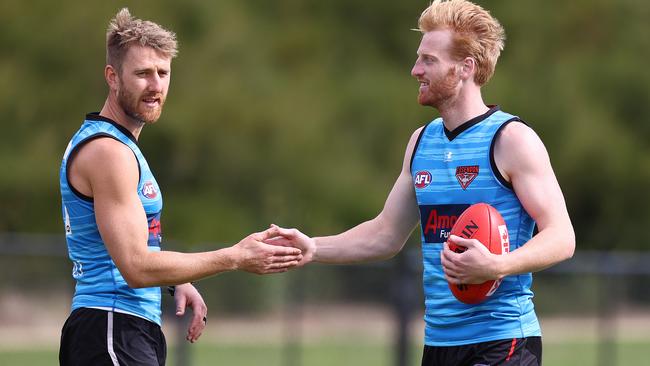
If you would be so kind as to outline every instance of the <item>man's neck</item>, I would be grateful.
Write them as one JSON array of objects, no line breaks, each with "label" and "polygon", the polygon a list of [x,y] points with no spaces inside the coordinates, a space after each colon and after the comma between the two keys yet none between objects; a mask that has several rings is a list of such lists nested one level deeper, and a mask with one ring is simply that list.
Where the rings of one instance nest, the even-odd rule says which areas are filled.
[{"label": "man's neck", "polygon": [[100,112],[100,115],[109,118],[125,128],[134,136],[136,140],[139,138],[139,135],[145,123],[141,121],[136,120],[128,116],[120,106],[114,101],[109,96],[106,100],[104,105]]},{"label": "man's neck", "polygon": [[447,130],[452,131],[464,123],[487,112],[489,109],[483,102],[479,87],[477,89],[464,96],[460,96],[454,100],[443,106],[438,109]]}]

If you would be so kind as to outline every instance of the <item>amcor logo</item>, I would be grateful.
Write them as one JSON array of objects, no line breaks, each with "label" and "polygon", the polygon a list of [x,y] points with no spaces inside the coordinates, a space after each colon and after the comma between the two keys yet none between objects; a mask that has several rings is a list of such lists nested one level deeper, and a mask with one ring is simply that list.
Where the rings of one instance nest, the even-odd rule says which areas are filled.
[{"label": "amcor logo", "polygon": [[470,205],[466,204],[451,204],[447,205],[419,205],[422,232],[425,242],[430,243],[441,243],[445,242],[450,234],[452,228],[462,213]]},{"label": "amcor logo", "polygon": [[451,229],[458,219],[458,215],[447,215],[439,214],[437,209],[432,209],[423,228],[425,235],[429,234],[430,232],[435,233],[440,232],[440,237],[447,238]]}]

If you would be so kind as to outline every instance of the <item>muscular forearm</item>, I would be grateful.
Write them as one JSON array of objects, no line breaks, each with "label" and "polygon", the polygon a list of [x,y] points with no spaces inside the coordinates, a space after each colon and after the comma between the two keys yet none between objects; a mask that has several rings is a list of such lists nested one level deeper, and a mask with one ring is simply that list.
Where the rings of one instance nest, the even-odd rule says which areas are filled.
[{"label": "muscular forearm", "polygon": [[209,252],[195,253],[183,253],[167,251],[152,252],[141,246],[131,246],[130,250],[113,248],[114,260],[128,284],[133,287],[147,287],[163,285],[173,285],[193,281],[227,271],[240,270],[258,274],[265,274],[285,272],[290,268],[295,266],[303,259],[300,249],[267,244],[263,241],[279,236],[279,230],[276,226],[268,229],[263,232],[253,233],[231,247]]},{"label": "muscular forearm", "polygon": [[572,257],[575,247],[575,239],[572,229],[550,227],[541,231],[536,235],[522,247],[509,253],[505,256],[500,256],[500,271],[501,277],[516,274],[540,271]]},{"label": "muscular forearm", "polygon": [[375,218],[338,235],[314,238],[317,247],[314,257],[314,261],[324,263],[337,263],[341,264],[383,260],[390,258],[397,254],[401,249],[408,238],[409,233],[392,233],[383,226],[379,218]]},{"label": "muscular forearm", "polygon": [[133,257],[131,261],[120,269],[123,276],[129,285],[134,288],[181,284],[197,280],[224,272],[238,269],[232,247],[209,252],[195,253],[184,253],[169,251],[147,252]]}]

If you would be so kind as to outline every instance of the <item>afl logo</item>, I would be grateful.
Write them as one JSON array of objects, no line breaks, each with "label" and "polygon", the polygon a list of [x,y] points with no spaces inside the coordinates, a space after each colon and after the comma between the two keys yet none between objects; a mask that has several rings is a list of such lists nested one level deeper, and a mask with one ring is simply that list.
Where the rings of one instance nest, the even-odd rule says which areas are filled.
[{"label": "afl logo", "polygon": [[143,186],[141,190],[142,193],[146,198],[153,199],[157,197],[157,192],[156,188],[151,181],[147,181]]},{"label": "afl logo", "polygon": [[414,180],[414,184],[416,188],[421,189],[426,187],[431,183],[432,179],[432,178],[431,174],[427,171],[420,171],[415,174]]}]

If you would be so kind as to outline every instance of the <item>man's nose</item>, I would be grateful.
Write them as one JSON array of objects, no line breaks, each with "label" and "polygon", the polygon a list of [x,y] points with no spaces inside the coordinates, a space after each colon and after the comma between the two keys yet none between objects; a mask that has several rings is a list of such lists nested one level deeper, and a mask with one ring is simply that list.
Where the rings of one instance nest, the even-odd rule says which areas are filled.
[{"label": "man's nose", "polygon": [[416,78],[422,75],[423,75],[423,69],[418,61],[416,61],[413,66],[411,71],[411,75]]},{"label": "man's nose", "polygon": [[148,87],[150,91],[157,92],[162,92],[162,88],[163,84],[161,79],[159,75],[157,73],[153,73],[152,77],[149,79],[149,83]]}]

